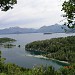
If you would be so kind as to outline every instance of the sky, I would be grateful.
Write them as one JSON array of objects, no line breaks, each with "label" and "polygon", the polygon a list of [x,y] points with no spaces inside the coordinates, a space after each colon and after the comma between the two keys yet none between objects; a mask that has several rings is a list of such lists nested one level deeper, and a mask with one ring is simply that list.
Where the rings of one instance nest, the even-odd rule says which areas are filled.
[{"label": "sky", "polygon": [[64,0],[18,0],[16,5],[14,5],[14,8],[9,10],[6,12],[0,11],[0,29],[12,27],[16,27],[15,26],[23,28],[39,28],[43,26],[47,26],[57,24],[55,23],[62,24],[60,21],[64,19],[63,18],[61,15],[63,14],[62,10],[61,12],[62,4]]}]

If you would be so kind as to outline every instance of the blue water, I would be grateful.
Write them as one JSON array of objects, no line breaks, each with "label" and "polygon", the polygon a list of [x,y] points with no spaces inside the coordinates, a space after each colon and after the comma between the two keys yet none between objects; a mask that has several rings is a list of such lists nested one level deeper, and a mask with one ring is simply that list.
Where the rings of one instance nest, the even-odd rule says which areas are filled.
[{"label": "blue water", "polygon": [[[0,35],[0,39],[2,37],[7,37],[12,38],[18,40],[12,44],[16,44],[16,47],[10,48],[6,48],[0,47],[0,49],[2,52],[2,57],[5,57],[6,58],[6,62],[5,60],[6,64],[7,62],[12,63],[14,63],[22,67],[31,68],[34,66],[45,65],[50,65],[54,67],[56,69],[58,69],[64,65],[62,63],[58,63],[48,59],[43,59],[35,57],[29,52],[25,50],[25,45],[28,43],[39,40],[43,40],[48,39],[60,37],[72,36],[75,35],[75,33],[68,34],[62,33],[56,33],[45,35],[41,33],[31,33],[27,34],[14,34]],[[21,46],[19,49],[18,45],[22,45]],[[35,55],[36,57],[36,54]]]}]

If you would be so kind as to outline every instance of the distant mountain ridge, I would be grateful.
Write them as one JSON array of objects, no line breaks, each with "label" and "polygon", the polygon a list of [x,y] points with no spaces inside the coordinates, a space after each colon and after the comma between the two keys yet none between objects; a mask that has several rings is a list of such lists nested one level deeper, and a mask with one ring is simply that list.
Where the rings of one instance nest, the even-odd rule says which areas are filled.
[{"label": "distant mountain ridge", "polygon": [[65,32],[63,28],[62,30],[62,26],[57,24],[49,26],[44,26],[37,30],[39,31],[36,32],[42,32],[43,33],[47,32],[58,33]]},{"label": "distant mountain ridge", "polygon": [[67,29],[67,32],[75,32],[75,29],[69,29],[67,26],[55,24],[55,25],[46,26],[42,26],[42,27],[38,29],[30,28],[23,28],[17,27],[13,27],[2,29],[0,30],[0,34],[17,34],[30,33],[47,33],[45,32],[49,33],[47,32],[56,33],[65,33],[65,30],[63,29]]},{"label": "distant mountain ridge", "polygon": [[14,27],[9,27],[11,28],[7,28],[0,30],[0,34],[14,34],[27,33],[32,33],[36,31],[36,29],[30,28],[26,28]]}]

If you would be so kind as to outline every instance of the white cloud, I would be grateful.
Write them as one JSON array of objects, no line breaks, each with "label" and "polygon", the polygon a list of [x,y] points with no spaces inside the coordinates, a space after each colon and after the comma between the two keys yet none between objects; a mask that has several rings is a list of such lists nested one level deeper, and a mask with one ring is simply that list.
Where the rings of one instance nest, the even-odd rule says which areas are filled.
[{"label": "white cloud", "polygon": [[61,5],[63,1],[64,0],[18,0],[18,4],[17,4],[13,7],[15,8],[6,12],[4,12],[0,11],[0,16],[1,14],[0,19],[0,28],[3,27],[1,28],[13,26],[28,27],[34,27],[32,28],[40,27],[44,25],[49,25],[57,23],[62,19],[61,16],[62,12],[61,14]]}]

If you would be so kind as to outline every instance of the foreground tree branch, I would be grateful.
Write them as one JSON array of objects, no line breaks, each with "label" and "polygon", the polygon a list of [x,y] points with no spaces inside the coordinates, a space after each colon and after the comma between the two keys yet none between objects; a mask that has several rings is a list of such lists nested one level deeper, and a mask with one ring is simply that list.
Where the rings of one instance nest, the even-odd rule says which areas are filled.
[{"label": "foreground tree branch", "polygon": [[66,25],[70,28],[74,28],[75,26],[75,0],[70,0],[68,1],[64,1],[64,3],[62,5],[62,11],[64,11],[64,13],[63,17],[66,17],[67,18],[67,22],[64,24]]},{"label": "foreground tree branch", "polygon": [[6,11],[10,9],[12,9],[14,4],[17,4],[17,0],[0,0],[0,7],[2,11]]}]

